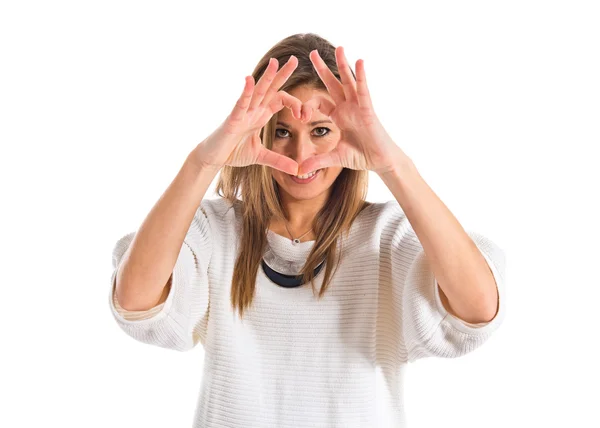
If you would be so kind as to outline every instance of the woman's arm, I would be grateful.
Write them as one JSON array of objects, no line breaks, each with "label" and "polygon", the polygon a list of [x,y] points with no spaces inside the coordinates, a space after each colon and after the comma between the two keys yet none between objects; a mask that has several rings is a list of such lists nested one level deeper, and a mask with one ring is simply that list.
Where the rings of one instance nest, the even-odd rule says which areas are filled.
[{"label": "woman's arm", "polygon": [[124,255],[116,277],[116,298],[123,309],[139,311],[149,309],[165,301],[168,295],[168,283],[185,237],[195,214],[209,186],[218,172],[219,168],[197,164],[198,154],[191,161],[192,153],[186,159],[178,174],[151,210],[139,228],[131,244]]},{"label": "woman's arm", "polygon": [[469,323],[490,322],[497,314],[499,298],[497,285],[493,275],[485,259],[476,245],[449,210],[423,179],[410,159],[399,151],[396,160],[396,168],[379,176],[391,191],[402,208],[422,245],[439,285],[442,302],[448,312]]}]

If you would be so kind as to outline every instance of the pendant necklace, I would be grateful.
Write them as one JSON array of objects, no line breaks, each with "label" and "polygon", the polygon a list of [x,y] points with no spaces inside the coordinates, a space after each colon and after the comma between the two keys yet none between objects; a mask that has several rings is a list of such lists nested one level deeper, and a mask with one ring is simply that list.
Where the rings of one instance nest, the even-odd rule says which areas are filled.
[{"label": "pendant necklace", "polygon": [[293,238],[293,237],[288,227],[286,218],[285,221],[285,226],[288,232],[292,239],[292,241],[294,244],[298,244],[300,243],[300,239],[314,229],[312,228],[304,234],[301,236],[297,238]]}]

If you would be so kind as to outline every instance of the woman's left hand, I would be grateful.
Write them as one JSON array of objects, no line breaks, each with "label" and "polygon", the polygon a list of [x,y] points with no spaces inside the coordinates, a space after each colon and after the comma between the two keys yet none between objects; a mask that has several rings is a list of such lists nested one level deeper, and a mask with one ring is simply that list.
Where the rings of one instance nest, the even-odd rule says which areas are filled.
[{"label": "woman's left hand", "polygon": [[299,167],[298,176],[306,173],[331,166],[338,166],[359,170],[370,170],[381,174],[393,170],[398,164],[398,158],[406,156],[385,130],[375,114],[367,85],[363,59],[356,61],[356,80],[354,79],[344,54],[343,47],[339,46],[335,49],[336,60],[341,79],[341,83],[327,66],[316,50],[310,52],[310,58],[318,74],[333,99],[333,102],[321,96],[316,96],[303,104],[301,121],[309,122],[314,110],[318,110],[329,117],[341,131],[341,139],[332,151],[306,159]]}]

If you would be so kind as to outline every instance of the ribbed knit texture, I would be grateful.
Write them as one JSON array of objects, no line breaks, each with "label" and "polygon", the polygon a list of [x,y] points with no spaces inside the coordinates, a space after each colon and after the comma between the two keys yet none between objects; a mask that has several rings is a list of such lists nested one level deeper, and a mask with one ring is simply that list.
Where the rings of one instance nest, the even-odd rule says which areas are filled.
[{"label": "ribbed knit texture", "polygon": [[[495,244],[479,233],[467,232],[484,256],[496,280],[499,294],[499,312],[490,323],[470,324],[448,313],[441,302],[436,281],[420,242],[396,200],[374,204],[362,211],[353,224],[349,235],[342,238],[342,259],[325,296],[318,301],[308,283],[296,288],[281,287],[271,281],[259,266],[254,302],[241,321],[230,305],[230,290],[241,225],[241,202],[231,207],[224,198],[202,200],[184,242],[174,268],[171,290],[165,302],[147,311],[126,311],[119,306],[114,291],[116,270],[135,233],[131,233],[118,240],[114,249],[109,304],[114,318],[123,331],[139,342],[185,352],[201,342],[205,352],[202,386],[192,426],[196,428],[229,427],[405,427],[407,420],[404,410],[404,371],[408,362],[431,356],[452,358],[461,356],[481,346],[502,322],[506,309],[504,252]],[[315,241],[293,244],[290,239],[268,231],[269,249],[264,253],[269,265],[282,273],[297,275]],[[321,287],[325,265],[315,280],[317,290]]]}]

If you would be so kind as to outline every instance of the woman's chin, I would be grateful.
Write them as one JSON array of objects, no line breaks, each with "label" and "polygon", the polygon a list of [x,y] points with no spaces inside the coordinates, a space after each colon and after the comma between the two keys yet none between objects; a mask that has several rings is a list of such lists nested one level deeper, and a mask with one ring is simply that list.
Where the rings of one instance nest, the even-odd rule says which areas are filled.
[{"label": "woman's chin", "polygon": [[288,188],[284,188],[284,189],[288,196],[295,200],[308,200],[312,199],[316,197],[322,193],[323,189],[302,189]]}]

